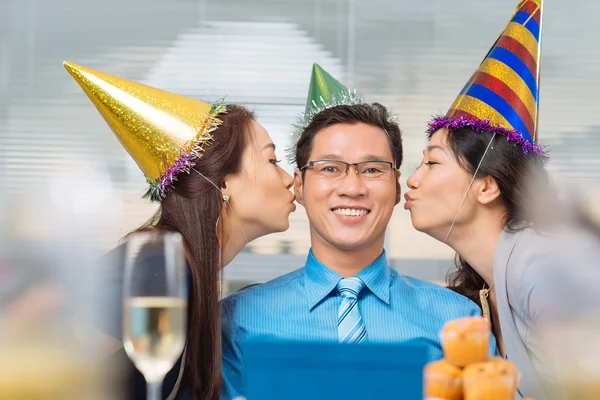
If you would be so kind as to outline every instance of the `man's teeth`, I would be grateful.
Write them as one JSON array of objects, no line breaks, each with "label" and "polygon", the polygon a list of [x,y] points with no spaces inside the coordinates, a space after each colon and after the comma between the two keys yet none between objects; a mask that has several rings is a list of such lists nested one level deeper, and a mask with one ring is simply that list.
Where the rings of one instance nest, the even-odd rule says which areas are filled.
[{"label": "man's teeth", "polygon": [[351,216],[363,216],[369,213],[369,211],[368,210],[358,209],[334,209],[333,212],[340,215]]}]

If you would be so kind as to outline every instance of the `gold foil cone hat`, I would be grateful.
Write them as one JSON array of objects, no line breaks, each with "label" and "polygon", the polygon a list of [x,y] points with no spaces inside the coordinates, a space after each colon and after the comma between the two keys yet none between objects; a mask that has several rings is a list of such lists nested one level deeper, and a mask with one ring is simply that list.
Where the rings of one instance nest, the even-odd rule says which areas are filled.
[{"label": "gold foil cone hat", "polygon": [[93,103],[125,149],[135,161],[145,175],[150,187],[145,196],[157,202],[166,195],[166,191],[179,173],[189,173],[196,159],[202,156],[205,147],[211,143],[212,133],[221,123],[218,117],[219,113],[225,112],[225,105],[222,101],[212,104],[192,99],[64,61],[64,66],[77,82]]}]

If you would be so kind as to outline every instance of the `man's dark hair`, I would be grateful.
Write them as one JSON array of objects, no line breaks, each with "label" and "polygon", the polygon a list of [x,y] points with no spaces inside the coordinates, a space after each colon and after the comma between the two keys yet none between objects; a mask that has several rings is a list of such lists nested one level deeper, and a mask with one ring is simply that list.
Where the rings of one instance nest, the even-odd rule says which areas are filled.
[{"label": "man's dark hair", "polygon": [[335,124],[342,123],[353,124],[358,123],[362,123],[383,129],[387,134],[388,141],[392,154],[394,163],[396,168],[400,168],[403,158],[403,153],[401,131],[397,123],[390,120],[390,116],[388,110],[382,105],[378,103],[370,104],[340,105],[323,110],[316,115],[302,133],[295,148],[295,160],[298,170],[308,163],[312,148],[313,141],[316,134],[323,129]]}]

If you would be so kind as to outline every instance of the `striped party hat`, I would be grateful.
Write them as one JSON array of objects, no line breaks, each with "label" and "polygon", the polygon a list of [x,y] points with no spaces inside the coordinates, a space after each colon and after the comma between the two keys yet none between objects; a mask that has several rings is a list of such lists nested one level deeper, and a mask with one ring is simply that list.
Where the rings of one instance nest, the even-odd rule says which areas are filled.
[{"label": "striped party hat", "polygon": [[544,156],[544,149],[537,144],[537,128],[538,122],[542,16],[542,0],[522,0],[505,28],[488,53],[479,67],[464,87],[445,116],[436,116],[429,124],[428,133],[432,133],[441,128],[447,128],[452,131],[466,126],[479,132],[488,132],[502,134],[510,141],[521,146],[525,152]]}]

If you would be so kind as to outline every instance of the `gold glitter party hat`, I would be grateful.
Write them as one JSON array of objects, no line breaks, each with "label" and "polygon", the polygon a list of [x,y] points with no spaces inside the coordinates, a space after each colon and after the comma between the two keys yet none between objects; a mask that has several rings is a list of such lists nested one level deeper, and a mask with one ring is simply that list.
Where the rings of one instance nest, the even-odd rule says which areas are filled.
[{"label": "gold glitter party hat", "polygon": [[157,202],[164,197],[167,189],[179,173],[189,173],[196,159],[202,155],[205,146],[211,143],[211,133],[222,123],[217,114],[225,112],[225,105],[222,101],[212,104],[192,99],[78,65],[65,61],[64,66],[85,92],[112,130],[125,149],[131,156],[145,175],[150,187],[145,196]]}]

